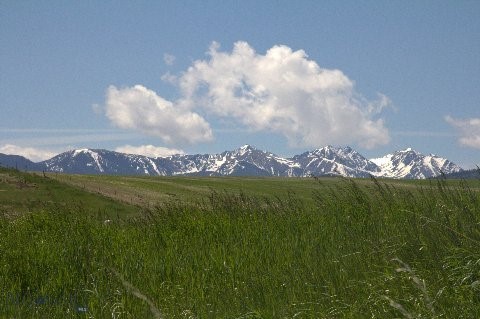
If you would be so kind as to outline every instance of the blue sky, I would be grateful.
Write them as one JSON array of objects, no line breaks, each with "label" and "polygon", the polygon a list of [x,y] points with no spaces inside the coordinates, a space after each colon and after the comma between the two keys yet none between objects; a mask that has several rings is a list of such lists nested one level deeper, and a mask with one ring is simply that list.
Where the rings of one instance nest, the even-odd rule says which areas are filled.
[{"label": "blue sky", "polygon": [[480,163],[480,1],[128,1],[19,1],[1,0],[0,9],[0,152],[15,152],[37,160],[73,148],[99,148],[156,154],[173,152],[210,153],[233,149],[248,143],[284,156],[288,156],[326,145],[350,145],[368,157],[377,157],[409,146],[425,154],[432,153],[446,157],[466,168]]}]

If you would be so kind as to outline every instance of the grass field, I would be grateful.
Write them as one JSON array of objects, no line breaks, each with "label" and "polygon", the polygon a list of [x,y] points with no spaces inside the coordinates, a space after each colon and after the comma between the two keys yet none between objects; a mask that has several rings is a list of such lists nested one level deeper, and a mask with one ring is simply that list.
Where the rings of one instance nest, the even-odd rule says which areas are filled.
[{"label": "grass field", "polygon": [[83,210],[101,215],[105,214],[109,216],[118,216],[136,215],[141,209],[128,203],[109,198],[81,188],[69,186],[64,183],[61,183],[51,178],[45,178],[39,173],[24,173],[9,169],[4,169],[0,167],[0,210],[9,215],[19,216],[26,212],[33,211],[37,211],[41,209],[48,210],[63,210],[63,207],[76,210]]},{"label": "grass field", "polygon": [[67,317],[126,318],[479,318],[480,313],[480,181],[431,181],[413,182],[378,180],[250,178],[163,178],[57,175],[42,176],[8,170],[0,170],[0,205],[3,216],[0,223],[0,318],[63,318]]},{"label": "grass field", "polygon": [[[173,200],[188,202],[201,200],[207,198],[214,191],[224,191],[238,193],[242,192],[246,194],[261,197],[283,196],[287,192],[294,192],[302,200],[312,202],[312,191],[315,185],[313,179],[297,178],[227,177],[157,177],[125,176],[73,175],[49,174],[50,177],[67,184],[85,189],[91,192],[98,192],[122,202],[131,203],[146,207],[150,207]],[[331,178],[323,180],[327,183],[336,179]]]}]

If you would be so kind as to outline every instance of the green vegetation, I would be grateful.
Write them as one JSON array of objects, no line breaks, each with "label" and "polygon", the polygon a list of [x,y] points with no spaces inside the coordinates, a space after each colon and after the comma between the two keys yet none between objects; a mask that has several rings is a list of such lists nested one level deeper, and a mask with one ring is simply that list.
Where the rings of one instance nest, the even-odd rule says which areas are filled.
[{"label": "green vegetation", "polygon": [[[0,317],[64,318],[68,317],[127,318],[480,318],[480,194],[477,181],[468,182],[438,180],[412,183],[371,180],[324,179],[247,179],[95,177],[61,176],[77,188],[38,176],[2,171],[19,179],[34,178],[40,189],[54,183],[59,188],[49,188],[64,193],[61,197],[92,196],[92,206],[64,205],[29,207],[28,212],[14,218],[7,213],[0,222]],[[138,213],[105,220],[104,213],[98,213],[98,204],[109,200],[92,187],[76,183],[83,180],[97,186],[104,195],[127,192],[130,186],[143,196],[144,209]],[[9,193],[14,188],[10,182],[0,186]],[[3,206],[6,213],[13,204]],[[126,205],[118,203],[115,210]]]},{"label": "green vegetation", "polygon": [[130,204],[117,201],[111,198],[106,197],[90,189],[88,193],[84,189],[77,187],[72,187],[37,173],[25,173],[15,170],[0,167],[0,211],[7,215],[16,216],[20,215],[26,212],[37,211],[40,209],[55,211],[54,210],[67,211],[71,209],[85,211],[99,215],[114,216],[126,216],[139,213],[140,209]]},{"label": "green vegetation", "polygon": [[[259,197],[270,197],[281,196],[294,191],[299,199],[313,205],[312,191],[316,185],[312,183],[312,179],[298,178],[247,177],[189,177],[185,176],[167,177],[121,176],[79,175],[49,174],[50,177],[64,183],[96,193],[100,192],[107,196],[123,202],[150,207],[172,200],[184,202],[198,201],[208,197],[214,191],[224,191],[236,193],[242,192],[248,195]],[[324,183],[330,182],[335,183],[338,179],[332,178],[325,178]]]}]

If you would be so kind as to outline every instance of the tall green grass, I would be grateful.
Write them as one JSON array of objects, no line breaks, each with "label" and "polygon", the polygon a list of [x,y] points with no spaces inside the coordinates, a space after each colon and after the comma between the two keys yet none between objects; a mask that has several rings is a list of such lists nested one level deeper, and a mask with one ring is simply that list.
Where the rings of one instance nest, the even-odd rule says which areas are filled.
[{"label": "tall green grass", "polygon": [[197,202],[172,201],[144,212],[135,219],[105,221],[104,217],[67,207],[33,212],[14,220],[3,218],[0,223],[0,317],[15,317],[178,318],[480,318],[480,193],[465,183],[453,186],[442,180],[420,187],[394,187],[377,180],[360,184],[353,180],[342,180],[336,184],[321,185],[310,195],[315,205],[307,204],[295,193],[289,192],[279,197],[258,197],[241,193],[211,191],[210,195]]}]

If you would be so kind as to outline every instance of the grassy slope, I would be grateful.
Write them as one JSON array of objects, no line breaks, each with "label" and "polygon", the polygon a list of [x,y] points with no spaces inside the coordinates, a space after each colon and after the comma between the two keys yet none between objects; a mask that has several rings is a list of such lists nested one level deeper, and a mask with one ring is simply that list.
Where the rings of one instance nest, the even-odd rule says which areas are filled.
[{"label": "grassy slope", "polygon": [[18,216],[26,212],[37,211],[40,209],[65,209],[82,210],[102,215],[103,214],[110,216],[121,216],[123,217],[138,213],[140,209],[127,203],[122,203],[92,191],[87,192],[77,187],[73,187],[57,181],[53,179],[44,177],[39,173],[24,173],[10,169],[0,168],[0,211],[8,215]]},{"label": "grassy slope", "polygon": [[[105,195],[121,201],[151,207],[173,199],[181,201],[196,201],[207,197],[213,190],[219,192],[225,191],[234,192],[243,192],[250,195],[261,196],[282,196],[288,192],[295,192],[300,199],[312,202],[311,192],[318,185],[311,179],[297,178],[225,177],[154,177],[124,176],[74,175],[50,174],[51,177],[68,184],[94,192],[100,192]],[[324,179],[324,183],[335,182],[334,178]]]},{"label": "grassy slope", "polygon": [[[220,192],[226,191],[261,197],[274,197],[283,196],[288,193],[294,193],[296,198],[307,204],[313,204],[312,192],[321,189],[327,189],[337,184],[343,179],[337,178],[321,178],[319,182],[310,178],[244,177],[187,177],[183,176],[167,177],[123,176],[81,175],[55,174],[51,172],[48,176],[64,183],[95,193],[99,193],[119,201],[152,208],[157,205],[174,200],[189,202],[201,200],[209,196],[213,191]],[[392,187],[413,188],[420,186],[428,187],[432,184],[432,180],[381,180]],[[473,189],[480,189],[480,180],[471,180],[468,185]],[[371,186],[371,181],[367,179],[356,179],[357,183],[363,186]],[[459,181],[450,180],[449,185],[458,185]]]},{"label": "grassy slope", "polygon": [[[456,184],[452,186],[443,182],[418,188],[416,183],[383,182],[362,180],[355,181],[330,179],[317,183],[311,180],[257,179],[159,179],[120,177],[98,177],[93,179],[76,176],[72,180],[92,181],[102,192],[110,184],[112,194],[136,190],[142,194],[151,194],[153,202],[163,198],[163,204],[143,213],[138,218],[104,224],[62,206],[23,216],[13,221],[2,219],[0,225],[0,285],[0,315],[10,317],[73,317],[90,315],[99,318],[113,317],[218,318],[366,318],[419,317],[474,318],[480,316],[480,196],[476,184]],[[182,200],[166,201],[170,196]],[[195,198],[202,199],[193,204]]]}]

